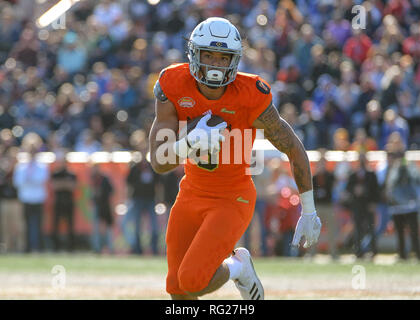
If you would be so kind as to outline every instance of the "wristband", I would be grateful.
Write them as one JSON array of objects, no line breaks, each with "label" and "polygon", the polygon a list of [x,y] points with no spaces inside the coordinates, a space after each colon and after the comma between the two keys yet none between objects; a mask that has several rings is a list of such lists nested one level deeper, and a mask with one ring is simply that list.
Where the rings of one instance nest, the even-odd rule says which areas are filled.
[{"label": "wristband", "polygon": [[301,203],[302,207],[302,215],[304,215],[313,214],[315,211],[316,213],[315,205],[314,201],[313,190],[310,190],[300,194]]}]

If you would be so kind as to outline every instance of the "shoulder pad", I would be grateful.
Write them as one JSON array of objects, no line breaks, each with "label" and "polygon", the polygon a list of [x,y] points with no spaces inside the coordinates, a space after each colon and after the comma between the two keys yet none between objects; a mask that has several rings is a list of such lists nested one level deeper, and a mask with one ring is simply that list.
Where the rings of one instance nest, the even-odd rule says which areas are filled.
[{"label": "shoulder pad", "polygon": [[158,100],[162,102],[166,102],[168,99],[164,92],[163,91],[160,85],[159,80],[157,80],[154,86],[153,91],[155,96]]}]

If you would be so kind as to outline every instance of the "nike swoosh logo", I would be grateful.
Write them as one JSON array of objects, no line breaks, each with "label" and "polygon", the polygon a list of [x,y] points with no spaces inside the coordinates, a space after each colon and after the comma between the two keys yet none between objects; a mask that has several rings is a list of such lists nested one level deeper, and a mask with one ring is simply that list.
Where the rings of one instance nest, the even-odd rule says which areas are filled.
[{"label": "nike swoosh logo", "polygon": [[250,200],[246,200],[241,197],[238,197],[236,200],[240,202],[247,203],[248,205],[249,201]]},{"label": "nike swoosh logo", "polygon": [[235,111],[227,110],[226,108],[222,108],[221,111],[222,112],[224,113],[235,114]]}]

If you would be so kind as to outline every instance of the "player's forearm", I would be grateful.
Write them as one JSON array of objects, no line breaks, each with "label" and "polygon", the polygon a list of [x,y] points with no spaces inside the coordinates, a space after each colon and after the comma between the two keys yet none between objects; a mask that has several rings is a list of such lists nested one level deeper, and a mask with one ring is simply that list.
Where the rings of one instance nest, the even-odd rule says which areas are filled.
[{"label": "player's forearm", "polygon": [[294,145],[291,149],[289,154],[287,154],[289,159],[292,172],[300,194],[309,191],[313,189],[312,179],[312,175],[310,167],[310,163],[306,152],[302,144],[298,138]]},{"label": "player's forearm", "polygon": [[294,141],[288,153],[287,153],[294,178],[298,188],[301,202],[302,210],[302,214],[305,215],[309,214],[311,215],[316,211],[313,192],[312,174],[311,172],[309,159],[307,155],[306,151],[302,143],[298,137],[294,135]]},{"label": "player's forearm", "polygon": [[272,103],[255,121],[253,125],[258,129],[264,129],[264,136],[280,151],[288,156],[293,174],[300,193],[303,193],[312,189],[312,178],[309,160],[303,145],[302,143],[289,124],[285,120],[280,117],[277,110]]},{"label": "player's forearm", "polygon": [[176,155],[173,150],[173,146],[174,142],[170,142],[166,141],[167,142],[162,142],[158,143],[150,144],[151,148],[150,149],[151,165],[153,169],[156,173],[161,174],[168,172],[176,168],[180,164],[184,161]]},{"label": "player's forearm", "polygon": [[285,149],[283,145],[276,145],[276,141],[271,141],[273,145],[286,154],[289,160],[290,165],[292,173],[300,194],[309,191],[313,189],[312,176],[309,159],[303,145],[297,136],[291,136],[290,138],[292,142],[290,143],[290,147]]},{"label": "player's forearm", "polygon": [[152,125],[152,127],[149,136],[149,149],[151,166],[156,173],[162,174],[175,169],[183,161],[175,154],[173,146],[177,138],[176,132],[177,132],[178,121],[173,122],[158,121],[156,118]]}]

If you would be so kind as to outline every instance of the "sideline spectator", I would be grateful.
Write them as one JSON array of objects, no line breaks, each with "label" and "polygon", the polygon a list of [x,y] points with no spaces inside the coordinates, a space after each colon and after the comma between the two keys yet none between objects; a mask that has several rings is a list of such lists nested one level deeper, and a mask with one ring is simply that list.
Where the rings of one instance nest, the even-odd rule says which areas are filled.
[{"label": "sideline spectator", "polygon": [[134,238],[131,244],[131,253],[136,254],[143,254],[144,252],[141,240],[141,223],[146,217],[149,222],[150,238],[148,241],[153,255],[157,255],[159,252],[158,244],[159,232],[158,218],[155,211],[155,200],[157,187],[160,179],[159,175],[154,172],[150,164],[146,159],[146,155],[148,150],[148,144],[143,131],[134,132],[131,138],[132,144],[136,150],[140,151],[142,155],[142,160],[131,164],[129,172],[126,179],[127,186],[129,190],[129,198],[131,202],[126,215],[124,225],[131,221],[134,223]]},{"label": "sideline spectator", "polygon": [[[326,150],[321,148],[320,153],[320,158],[317,163],[315,173],[313,177],[314,196],[317,207],[317,212],[321,220],[325,222],[323,224],[326,229],[328,244],[328,249],[329,253],[333,259],[338,259],[337,244],[338,225],[333,206],[332,197],[334,182],[334,175],[331,171],[327,169]],[[311,250],[311,254],[314,255],[317,248],[314,246]]]},{"label": "sideline spectator", "polygon": [[23,204],[24,215],[25,219],[26,239],[26,252],[39,252],[43,249],[44,243],[43,225],[44,211],[44,204],[46,200],[47,194],[46,184],[49,177],[48,167],[43,163],[38,160],[37,156],[42,144],[41,138],[36,133],[28,133],[24,138],[22,142],[22,148],[27,154],[29,158],[24,162],[17,162],[15,169],[13,179],[14,184],[17,190],[19,199]]},{"label": "sideline spectator", "polygon": [[73,194],[77,184],[77,179],[75,175],[68,170],[65,156],[67,155],[62,151],[56,154],[55,168],[51,175],[51,183],[54,194],[54,213],[53,234],[54,250],[57,251],[61,248],[60,234],[59,230],[61,219],[64,218],[67,224],[67,240],[66,249],[71,252],[74,248],[74,196]]},{"label": "sideline spectator", "polygon": [[363,241],[366,240],[370,242],[371,252],[374,257],[377,253],[375,226],[375,215],[376,205],[379,199],[378,186],[377,178],[375,172],[368,167],[366,156],[364,153],[360,153],[359,156],[358,167],[350,174],[346,188],[347,194],[347,202],[352,212],[354,225],[355,247],[355,253],[357,258],[362,258],[366,253],[363,249]]},{"label": "sideline spectator", "polygon": [[386,183],[385,190],[389,206],[389,211],[392,216],[398,242],[398,252],[400,259],[404,260],[408,258],[405,242],[405,229],[407,226],[410,230],[411,249],[415,254],[418,260],[420,260],[419,227],[418,220],[418,213],[420,206],[419,200],[420,178],[420,172],[416,165],[407,161],[404,154],[406,149],[405,145],[398,133],[394,133],[390,138],[387,148],[388,152],[394,159],[387,178]]},{"label": "sideline spectator", "polygon": [[6,252],[13,252],[22,253],[25,249],[25,224],[22,205],[18,199],[17,195],[17,191],[13,183],[13,174],[16,164],[16,159],[18,151],[18,147],[9,147],[9,149],[4,152],[0,160],[0,224],[1,228],[0,233],[1,237],[0,242],[3,243]]},{"label": "sideline spectator", "polygon": [[93,212],[93,235],[92,233],[93,241],[93,249],[95,253],[101,253],[105,246],[107,247],[109,253],[114,253],[113,240],[113,222],[114,224],[113,210],[111,204],[111,199],[114,189],[108,177],[100,171],[99,165],[95,163],[91,167],[91,180]]}]

